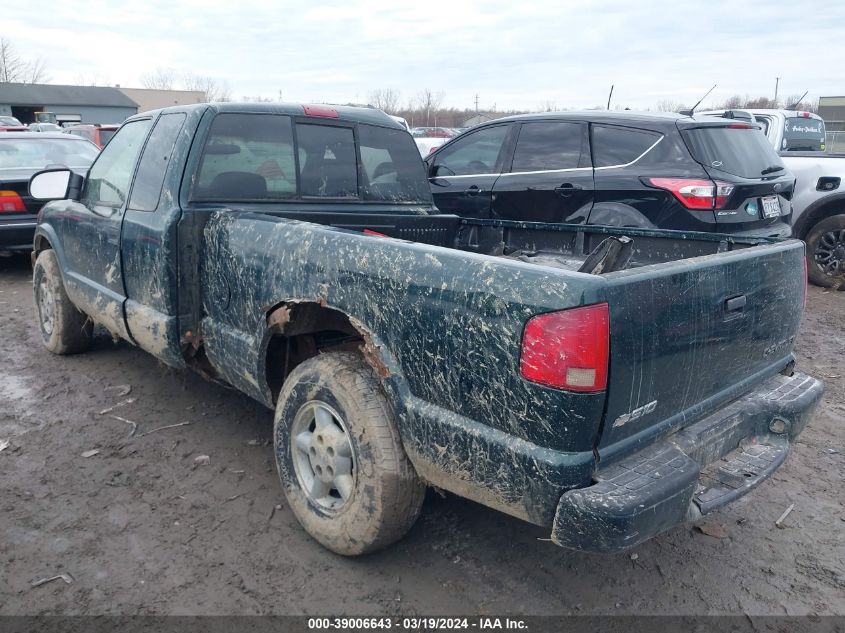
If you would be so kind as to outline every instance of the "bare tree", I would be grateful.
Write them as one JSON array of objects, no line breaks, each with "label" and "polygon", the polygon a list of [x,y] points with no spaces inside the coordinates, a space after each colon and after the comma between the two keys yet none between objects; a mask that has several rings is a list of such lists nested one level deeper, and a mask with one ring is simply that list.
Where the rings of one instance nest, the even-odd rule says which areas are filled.
[{"label": "bare tree", "polygon": [[230,101],[230,90],[227,82],[221,82],[211,77],[186,73],[183,77],[181,83],[185,90],[200,91],[205,93],[206,101],[213,102]]},{"label": "bare tree", "polygon": [[141,82],[145,89],[172,90],[176,79],[176,72],[172,69],[158,68],[155,72],[146,74],[141,77]]},{"label": "bare tree", "polygon": [[658,112],[673,112],[677,113],[686,108],[684,104],[680,102],[669,100],[663,100],[658,102],[656,108]]},{"label": "bare tree", "polygon": [[369,96],[370,104],[390,114],[396,114],[399,109],[399,104],[400,94],[396,91],[390,88],[378,89],[371,92]]},{"label": "bare tree", "polygon": [[20,57],[11,41],[5,38],[0,38],[0,82],[35,83],[43,82],[48,80],[46,62],[42,59],[28,60]]},{"label": "bare tree", "polygon": [[419,108],[425,115],[426,126],[429,126],[432,114],[434,115],[435,126],[437,117],[436,115],[445,96],[443,92],[435,93],[427,88],[417,94],[417,101]]}]

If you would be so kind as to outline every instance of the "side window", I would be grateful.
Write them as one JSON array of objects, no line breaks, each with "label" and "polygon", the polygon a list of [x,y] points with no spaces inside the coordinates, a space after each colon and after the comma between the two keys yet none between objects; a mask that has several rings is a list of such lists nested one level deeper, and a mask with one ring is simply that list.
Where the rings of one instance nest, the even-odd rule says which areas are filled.
[{"label": "side window", "polygon": [[159,118],[148,140],[143,152],[136,176],[130,199],[129,208],[142,211],[153,211],[157,208],[167,168],[177,136],[187,116],[181,113],[163,115]]},{"label": "side window", "polygon": [[217,115],[212,123],[203,151],[197,177],[191,193],[192,200],[236,201],[241,200],[266,200],[290,198],[296,195],[296,174],[291,121],[290,116],[259,114],[223,113]]},{"label": "side window", "polygon": [[761,126],[764,135],[768,136],[769,129],[770,125],[770,121],[769,117],[761,116],[758,115],[753,118],[755,118],[755,122]]},{"label": "side window", "polygon": [[134,169],[145,138],[151,124],[151,119],[144,119],[125,124],[101,153],[91,168],[85,182],[82,198],[83,202],[106,206],[121,207],[126,200]]},{"label": "side window", "polygon": [[593,156],[594,167],[606,167],[630,164],[641,156],[660,139],[661,135],[655,132],[618,127],[597,125],[592,125]]},{"label": "side window", "polygon": [[500,152],[510,127],[509,125],[497,125],[480,130],[467,135],[439,151],[435,155],[433,172],[434,176],[445,177],[456,175],[494,174]]},{"label": "side window", "polygon": [[345,198],[358,197],[358,177],[354,135],[351,128],[313,124],[297,124],[296,129],[299,160],[301,195],[305,197],[320,197]]},{"label": "side window", "polygon": [[554,170],[578,168],[581,156],[584,137],[582,123],[560,122],[535,122],[522,124],[514,154],[511,172]]}]

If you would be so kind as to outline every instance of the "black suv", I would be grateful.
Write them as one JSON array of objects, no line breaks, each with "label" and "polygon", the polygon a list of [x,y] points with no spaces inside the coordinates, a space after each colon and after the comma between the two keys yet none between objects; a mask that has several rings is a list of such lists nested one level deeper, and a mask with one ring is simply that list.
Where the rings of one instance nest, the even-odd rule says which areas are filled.
[{"label": "black suv", "polygon": [[670,114],[590,111],[526,115],[504,118],[475,127],[446,143],[426,159],[430,184],[439,211],[467,217],[555,223],[579,223],[660,228],[784,237],[791,235],[789,225],[794,179],[754,123]]}]

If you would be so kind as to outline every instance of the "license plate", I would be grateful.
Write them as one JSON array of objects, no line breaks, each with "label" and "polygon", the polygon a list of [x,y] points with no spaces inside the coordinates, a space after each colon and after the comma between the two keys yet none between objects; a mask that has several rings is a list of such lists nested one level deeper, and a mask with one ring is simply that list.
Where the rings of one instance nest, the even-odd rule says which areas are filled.
[{"label": "license plate", "polygon": [[762,214],[764,218],[780,217],[781,208],[778,196],[767,196],[762,198]]}]

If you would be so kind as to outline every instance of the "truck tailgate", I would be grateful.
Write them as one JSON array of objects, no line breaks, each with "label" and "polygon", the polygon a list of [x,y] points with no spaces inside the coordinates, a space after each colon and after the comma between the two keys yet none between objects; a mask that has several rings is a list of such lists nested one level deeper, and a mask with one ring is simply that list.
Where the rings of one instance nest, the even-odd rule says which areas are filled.
[{"label": "truck tailgate", "polygon": [[687,425],[782,369],[789,361],[801,317],[804,288],[803,243],[793,240],[609,274],[607,300],[610,307],[611,352],[606,410],[598,445],[601,458],[625,455],[657,437]]}]

